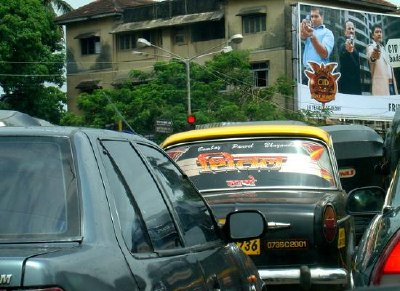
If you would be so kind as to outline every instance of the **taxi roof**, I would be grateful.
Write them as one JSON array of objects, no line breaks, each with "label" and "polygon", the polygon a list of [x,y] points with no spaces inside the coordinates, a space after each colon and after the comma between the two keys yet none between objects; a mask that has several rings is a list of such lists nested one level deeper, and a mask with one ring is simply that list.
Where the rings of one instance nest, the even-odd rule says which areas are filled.
[{"label": "taxi roof", "polygon": [[223,138],[242,137],[280,136],[297,137],[310,137],[319,139],[331,146],[332,142],[329,134],[321,128],[305,125],[286,125],[271,124],[269,125],[249,125],[227,126],[216,127],[204,129],[198,129],[174,134],[165,139],[160,146],[165,149],[169,146],[185,142]]}]

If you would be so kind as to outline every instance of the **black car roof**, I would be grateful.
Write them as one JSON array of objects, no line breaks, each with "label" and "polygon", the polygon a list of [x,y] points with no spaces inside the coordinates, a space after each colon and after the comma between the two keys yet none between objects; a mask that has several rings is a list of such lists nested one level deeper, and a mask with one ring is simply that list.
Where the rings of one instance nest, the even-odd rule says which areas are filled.
[{"label": "black car roof", "polygon": [[360,125],[332,125],[328,126],[322,126],[320,127],[331,135],[337,159],[346,159],[367,157],[378,156],[382,156],[383,152],[383,138],[374,130],[368,126]]}]

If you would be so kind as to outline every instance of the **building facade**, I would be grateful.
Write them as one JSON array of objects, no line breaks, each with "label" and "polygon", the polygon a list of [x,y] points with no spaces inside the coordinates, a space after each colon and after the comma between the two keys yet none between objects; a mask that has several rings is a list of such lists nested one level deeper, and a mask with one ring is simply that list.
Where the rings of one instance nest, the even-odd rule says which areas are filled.
[{"label": "building facade", "polygon": [[[228,43],[234,49],[249,50],[254,78],[254,86],[262,88],[272,84],[281,76],[296,79],[296,74],[293,70],[296,59],[296,50],[295,39],[297,32],[292,23],[294,7],[298,1],[280,0],[249,0],[245,1],[235,0],[177,0],[156,2],[149,0],[98,0],[57,18],[57,22],[66,27],[67,63],[67,82],[68,110],[77,111],[76,98],[81,92],[89,92],[97,88],[109,88],[129,79],[129,71],[133,69],[148,71],[156,61],[167,60],[174,54],[183,58],[191,58],[205,54],[204,57],[194,58],[196,62],[203,63],[213,55],[207,52],[216,52],[223,48],[231,37],[240,33],[243,37],[242,43]],[[396,10],[395,6],[385,1],[338,1],[333,4],[337,7],[381,13],[392,13]],[[292,100],[275,100],[283,108],[296,110],[296,103]],[[151,47],[143,48],[138,46],[138,38],[143,38],[166,51]],[[303,1],[302,3],[326,6],[332,6],[332,1]],[[327,19],[333,26],[336,19]],[[367,64],[364,59],[365,73]]]}]

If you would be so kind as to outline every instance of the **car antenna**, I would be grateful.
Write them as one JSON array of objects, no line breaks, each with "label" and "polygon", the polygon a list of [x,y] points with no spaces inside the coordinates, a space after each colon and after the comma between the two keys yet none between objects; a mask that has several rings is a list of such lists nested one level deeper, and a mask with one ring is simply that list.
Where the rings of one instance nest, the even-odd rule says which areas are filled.
[{"label": "car antenna", "polygon": [[126,120],[118,109],[107,94],[104,92],[102,92],[105,97],[106,97],[108,101],[112,106],[113,108],[122,120],[127,127],[131,130],[131,132],[136,134],[136,133]]}]

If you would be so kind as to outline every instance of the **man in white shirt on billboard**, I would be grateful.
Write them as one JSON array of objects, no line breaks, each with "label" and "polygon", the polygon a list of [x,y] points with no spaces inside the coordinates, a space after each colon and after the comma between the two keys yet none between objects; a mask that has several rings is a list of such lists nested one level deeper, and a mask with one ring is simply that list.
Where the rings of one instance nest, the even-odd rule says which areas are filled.
[{"label": "man in white shirt on billboard", "polygon": [[372,86],[371,91],[372,95],[398,95],[397,85],[393,69],[389,62],[388,56],[383,45],[383,35],[382,26],[379,24],[374,24],[371,29],[372,43],[367,46],[366,52],[371,74],[371,80]]}]

